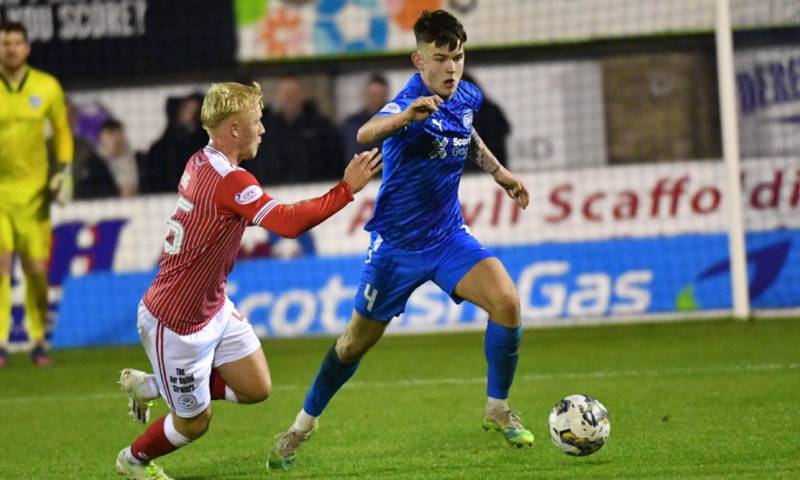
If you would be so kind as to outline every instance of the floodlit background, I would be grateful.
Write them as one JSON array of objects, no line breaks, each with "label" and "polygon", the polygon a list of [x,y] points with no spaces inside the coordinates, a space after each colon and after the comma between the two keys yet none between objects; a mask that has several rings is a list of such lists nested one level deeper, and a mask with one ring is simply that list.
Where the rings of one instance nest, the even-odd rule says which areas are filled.
[{"label": "floodlit background", "polygon": [[[693,327],[675,323],[630,327],[601,325],[737,317],[795,317],[800,299],[800,0],[729,0],[731,30],[719,29],[716,0],[238,0],[232,1],[79,0],[0,0],[0,19],[25,22],[34,47],[29,63],[58,76],[66,91],[76,143],[76,180],[84,196],[67,207],[53,207],[54,245],[49,266],[51,333],[56,370],[76,362],[146,365],[135,327],[136,304],[154,275],[185,159],[208,141],[199,126],[199,104],[211,81],[259,82],[264,89],[266,134],[257,158],[243,165],[254,173],[271,196],[287,202],[322,193],[340,177],[353,148],[355,129],[374,112],[364,102],[373,75],[384,78],[389,98],[402,88],[412,71],[413,23],[423,9],[448,9],[467,29],[466,70],[487,98],[473,124],[503,163],[527,182],[532,206],[521,212],[486,175],[467,165],[461,187],[463,214],[475,236],[498,255],[519,287],[524,327],[599,325],[588,329],[558,330],[554,341],[590,345],[589,331],[612,347],[643,354],[609,365],[589,384],[603,392],[601,378],[625,377],[649,353],[676,343],[733,335],[749,325],[722,321]],[[342,212],[294,241],[252,227],[246,232],[238,264],[229,278],[228,293],[266,342],[278,392],[292,397],[267,427],[262,447],[291,419],[328,341],[274,340],[278,338],[337,335],[347,322],[369,237],[363,229],[380,182],[374,181]],[[412,295],[405,314],[393,321],[388,333],[435,333],[439,335],[392,339],[412,350],[462,337],[455,330],[482,331],[487,315],[470,304],[456,305],[433,284],[425,284]],[[769,358],[771,340],[760,343],[763,352],[739,366],[734,355],[699,377],[750,372],[780,372],[786,398],[798,394],[798,355],[790,352],[798,337],[797,320],[758,321],[767,339],[785,338],[781,358]],[[522,359],[518,391],[530,393],[534,422],[543,423],[547,405],[572,392],[568,381],[542,399],[537,394],[557,375],[557,362],[540,362],[536,350]],[[26,375],[0,372],[0,408],[14,408],[50,392],[26,383]],[[14,297],[12,350],[25,350],[22,274],[17,261],[13,274]],[[701,359],[701,345],[667,358],[680,364],[665,374],[691,376],[720,358]],[[110,152],[102,144],[101,126],[110,117],[123,123],[126,144]],[[80,178],[81,164],[97,157],[108,167],[113,182],[99,185]],[[275,365],[288,365],[302,344],[312,350],[298,378],[284,378]],[[661,377],[641,371],[636,380],[606,394],[613,399]],[[471,379],[483,376],[480,341],[472,332],[474,362],[464,367]],[[101,405],[121,401],[107,385],[86,381]],[[603,348],[588,349],[595,356],[569,365],[573,375],[604,359]],[[391,375],[396,365],[383,363],[364,373],[367,379]],[[34,467],[1,478],[44,478]],[[418,438],[399,438],[396,455]],[[732,51],[716,39],[732,33]],[[677,469],[649,473],[693,476]],[[621,404],[601,398],[613,414]],[[7,371],[28,360],[17,354]],[[734,87],[728,96],[719,94],[726,81]],[[79,475],[68,468],[52,479]],[[538,333],[525,332],[533,349]],[[652,334],[665,342],[637,341]],[[462,432],[446,432],[450,445]],[[378,469],[365,479],[392,474]],[[480,406],[480,381],[472,384]],[[555,479],[558,469],[538,473]],[[738,186],[741,203],[730,201]],[[411,410],[434,415],[415,403]],[[33,414],[21,410],[15,423]],[[638,476],[636,469],[616,474]]]},{"label": "floodlit background", "polygon": [[[54,347],[137,343],[133,322],[137,300],[153,275],[185,159],[207,140],[197,124],[198,106],[211,81],[259,81],[265,90],[267,134],[257,159],[246,165],[277,199],[289,201],[320,193],[340,175],[354,147],[354,130],[370,113],[364,102],[366,82],[372,73],[384,76],[391,97],[411,75],[412,23],[423,9],[447,8],[460,17],[468,32],[467,72],[484,90],[487,100],[474,125],[506,165],[524,178],[532,194],[531,209],[519,212],[488,177],[468,166],[461,188],[464,215],[475,235],[496,252],[518,284],[525,326],[727,315],[733,308],[728,239],[732,234],[728,177],[723,159],[715,0],[611,0],[247,1],[164,2],[124,0],[103,2],[2,2],[1,18],[26,22],[33,42],[32,64],[56,74],[66,87],[78,142],[77,167],[99,148],[100,127],[107,117],[122,121],[129,150],[105,155],[116,185],[84,185],[85,200],[54,210],[54,247],[50,270]],[[734,205],[743,219],[746,257],[750,307],[755,311],[782,311],[800,306],[800,214],[800,135],[800,50],[797,45],[800,5],[792,0],[730,1],[735,91],[731,97],[740,152],[741,205]],[[253,228],[245,235],[240,263],[230,279],[229,293],[264,337],[338,333],[347,320],[368,237],[363,228],[379,183],[375,182],[344,211],[295,242]],[[455,328],[481,328],[486,318],[471,306],[456,306],[432,285],[424,285],[412,297],[406,314],[392,322],[392,331],[437,331]],[[25,342],[22,309],[15,308],[14,342]],[[20,307],[23,291],[17,266],[14,295]],[[302,113],[298,119],[286,120],[293,105]]]}]

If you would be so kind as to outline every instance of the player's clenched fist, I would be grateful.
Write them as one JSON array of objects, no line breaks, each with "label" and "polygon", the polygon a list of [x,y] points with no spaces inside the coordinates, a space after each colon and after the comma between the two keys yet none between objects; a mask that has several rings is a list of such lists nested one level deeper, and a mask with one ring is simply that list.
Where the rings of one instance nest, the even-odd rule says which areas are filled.
[{"label": "player's clenched fist", "polygon": [[439,106],[443,103],[443,99],[437,95],[431,95],[433,96],[419,97],[410,104],[405,111],[409,122],[421,121],[426,119],[433,113],[437,111]]},{"label": "player's clenched fist", "polygon": [[354,194],[365,188],[364,187],[374,175],[381,171],[382,167],[382,156],[376,147],[371,150],[362,152],[354,156],[346,168],[344,174],[343,180],[350,186],[351,190]]}]

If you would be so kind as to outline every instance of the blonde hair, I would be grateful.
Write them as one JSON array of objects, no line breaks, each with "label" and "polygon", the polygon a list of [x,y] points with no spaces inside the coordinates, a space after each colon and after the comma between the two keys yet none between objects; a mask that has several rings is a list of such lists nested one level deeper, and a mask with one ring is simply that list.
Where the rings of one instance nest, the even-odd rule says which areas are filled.
[{"label": "blonde hair", "polygon": [[209,134],[227,118],[232,115],[253,108],[263,109],[264,105],[261,86],[255,82],[250,86],[234,82],[212,84],[204,99],[201,110],[201,121],[203,127]]}]

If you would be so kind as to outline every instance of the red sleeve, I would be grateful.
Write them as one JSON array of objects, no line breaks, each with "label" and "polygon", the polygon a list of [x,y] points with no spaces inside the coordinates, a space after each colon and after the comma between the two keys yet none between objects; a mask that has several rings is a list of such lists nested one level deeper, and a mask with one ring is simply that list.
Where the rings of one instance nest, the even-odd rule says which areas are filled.
[{"label": "red sleeve", "polygon": [[266,212],[259,224],[263,227],[284,237],[294,238],[322,222],[343,208],[354,198],[349,185],[345,181],[341,181],[322,196],[287,205],[283,204],[277,204]]},{"label": "red sleeve", "polygon": [[348,184],[343,180],[322,196],[290,204],[280,204],[262,191],[255,178],[249,172],[238,170],[227,175],[222,181],[215,196],[220,207],[234,212],[245,218],[255,225],[259,225],[284,237],[294,238],[322,222],[346,206],[354,197]]},{"label": "red sleeve", "polygon": [[256,219],[259,213],[266,208],[267,210],[275,206],[277,202],[264,193],[256,178],[245,170],[237,169],[224,177],[219,183],[214,195],[214,200],[218,208],[245,218],[249,223],[254,225],[259,223]]}]

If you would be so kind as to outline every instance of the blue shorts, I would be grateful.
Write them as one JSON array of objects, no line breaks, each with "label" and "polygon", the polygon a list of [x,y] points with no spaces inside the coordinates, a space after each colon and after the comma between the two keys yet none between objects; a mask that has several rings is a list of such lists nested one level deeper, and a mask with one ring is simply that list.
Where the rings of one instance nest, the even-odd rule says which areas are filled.
[{"label": "blue shorts", "polygon": [[355,299],[355,309],[362,317],[387,322],[404,311],[406,303],[413,291],[427,281],[431,280],[450,296],[457,304],[464,300],[454,294],[455,287],[471,268],[484,259],[495,255],[483,246],[463,228],[438,244],[425,250],[413,251],[394,247],[385,243],[377,233],[372,233],[371,240]]}]

